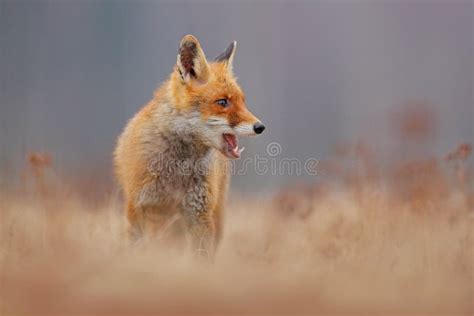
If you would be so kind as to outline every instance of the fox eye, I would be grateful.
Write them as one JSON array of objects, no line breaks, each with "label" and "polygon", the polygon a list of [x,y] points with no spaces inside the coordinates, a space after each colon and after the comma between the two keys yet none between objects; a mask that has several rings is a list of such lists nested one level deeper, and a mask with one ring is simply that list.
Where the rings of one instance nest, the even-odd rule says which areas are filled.
[{"label": "fox eye", "polygon": [[226,99],[220,99],[216,101],[217,104],[223,107],[228,107],[229,105],[228,100]]}]

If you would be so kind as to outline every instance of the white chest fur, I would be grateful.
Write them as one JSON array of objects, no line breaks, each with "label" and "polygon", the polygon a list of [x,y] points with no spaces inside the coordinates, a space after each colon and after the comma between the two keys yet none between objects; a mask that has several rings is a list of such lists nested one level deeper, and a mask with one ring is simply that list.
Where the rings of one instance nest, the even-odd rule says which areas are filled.
[{"label": "white chest fur", "polygon": [[216,152],[210,148],[199,145],[191,138],[184,140],[171,137],[164,139],[161,143],[162,147],[151,155],[148,162],[148,172],[153,176],[153,180],[143,186],[138,196],[137,205],[142,206],[155,206],[169,208],[175,208],[199,213],[204,209],[209,201],[209,173],[215,160],[215,156]]}]

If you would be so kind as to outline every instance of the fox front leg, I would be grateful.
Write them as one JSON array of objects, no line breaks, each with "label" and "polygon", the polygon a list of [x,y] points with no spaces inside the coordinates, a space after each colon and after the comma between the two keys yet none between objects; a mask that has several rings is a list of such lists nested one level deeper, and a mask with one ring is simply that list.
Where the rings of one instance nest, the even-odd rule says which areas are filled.
[{"label": "fox front leg", "polygon": [[183,202],[183,215],[191,241],[191,245],[192,249],[199,257],[203,257],[212,260],[215,248],[214,242],[215,228],[211,213],[210,200],[208,190],[205,188],[195,188],[187,193],[186,197]]}]

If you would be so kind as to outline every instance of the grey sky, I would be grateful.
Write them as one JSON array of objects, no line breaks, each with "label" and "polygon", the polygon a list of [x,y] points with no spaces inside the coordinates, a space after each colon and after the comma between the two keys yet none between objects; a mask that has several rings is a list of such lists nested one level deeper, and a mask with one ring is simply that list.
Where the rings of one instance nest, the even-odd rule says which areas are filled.
[{"label": "grey sky", "polygon": [[[28,150],[44,150],[52,153],[58,166],[73,173],[91,165],[111,169],[110,162],[115,139],[127,120],[151,98],[154,89],[167,77],[173,66],[180,38],[189,32],[197,36],[209,58],[216,56],[233,40],[239,41],[234,69],[246,93],[249,107],[266,123],[267,129],[261,138],[245,141],[245,156],[265,155],[268,142],[280,142],[283,157],[326,159],[336,142],[369,136],[381,140],[386,132],[386,114],[411,99],[426,100],[439,116],[439,128],[436,139],[431,143],[427,154],[442,154],[462,141],[473,141],[473,3],[469,1],[278,1],[235,1],[231,2],[193,1],[47,1],[0,1],[0,166],[17,166]],[[288,177],[258,176],[250,172],[246,175],[234,177],[235,188],[242,190],[277,186]]]}]

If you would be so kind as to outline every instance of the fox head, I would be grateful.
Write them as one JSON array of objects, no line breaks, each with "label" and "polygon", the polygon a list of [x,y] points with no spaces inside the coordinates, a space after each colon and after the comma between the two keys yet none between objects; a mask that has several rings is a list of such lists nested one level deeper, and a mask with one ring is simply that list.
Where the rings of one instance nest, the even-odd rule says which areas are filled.
[{"label": "fox head", "polygon": [[193,35],[185,35],[181,42],[174,72],[171,77],[171,100],[179,117],[176,128],[193,134],[193,138],[208,146],[218,150],[229,158],[239,158],[244,148],[238,148],[238,136],[247,136],[261,134],[265,128],[261,121],[247,109],[245,97],[233,74],[232,63],[234,58],[237,42],[232,42],[227,49],[212,62],[208,62],[198,40]]}]

